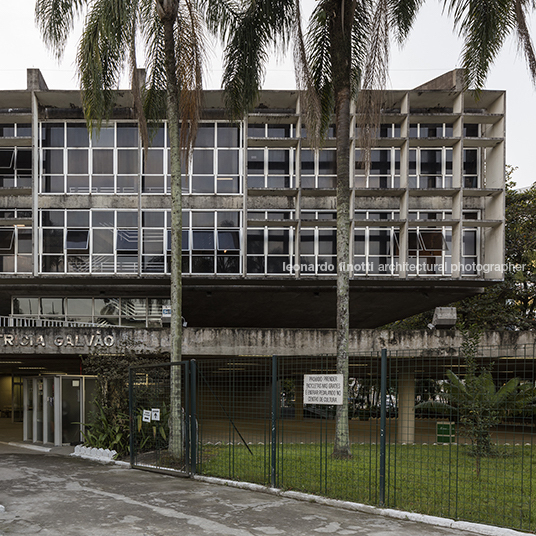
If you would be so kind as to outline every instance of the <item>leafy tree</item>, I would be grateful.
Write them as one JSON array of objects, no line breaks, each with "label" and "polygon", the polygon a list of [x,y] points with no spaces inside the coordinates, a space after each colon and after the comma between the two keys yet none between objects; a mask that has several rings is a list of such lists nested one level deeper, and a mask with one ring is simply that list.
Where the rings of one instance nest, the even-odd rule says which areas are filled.
[{"label": "leafy tree", "polygon": [[[202,61],[204,52],[201,19],[196,5],[189,0],[36,0],[36,19],[45,42],[60,60],[76,18],[85,12],[84,28],[78,49],[77,64],[85,116],[90,130],[99,131],[101,124],[112,116],[119,78],[126,67],[130,72],[134,108],[139,120],[141,136],[146,149],[149,143],[148,120],[156,120],[166,116],[170,143],[171,209],[171,361],[181,361],[182,325],[182,287],[181,258],[182,222],[181,151],[190,147],[195,136],[200,109]],[[173,405],[170,449],[179,456],[182,451],[182,421],[180,403],[180,368],[175,366],[172,380],[174,397],[179,402]],[[141,39],[148,70],[148,83],[141,79],[137,66],[136,50]],[[180,129],[180,121],[189,127]]]}]

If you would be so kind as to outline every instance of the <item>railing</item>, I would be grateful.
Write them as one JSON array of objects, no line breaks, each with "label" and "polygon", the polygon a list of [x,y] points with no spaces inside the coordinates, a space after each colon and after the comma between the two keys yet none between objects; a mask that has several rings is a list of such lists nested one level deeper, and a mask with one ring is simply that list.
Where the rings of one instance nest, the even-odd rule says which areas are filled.
[{"label": "railing", "polygon": [[0,316],[0,327],[99,327],[103,325],[90,322],[84,322],[48,319],[33,317],[5,316]]}]

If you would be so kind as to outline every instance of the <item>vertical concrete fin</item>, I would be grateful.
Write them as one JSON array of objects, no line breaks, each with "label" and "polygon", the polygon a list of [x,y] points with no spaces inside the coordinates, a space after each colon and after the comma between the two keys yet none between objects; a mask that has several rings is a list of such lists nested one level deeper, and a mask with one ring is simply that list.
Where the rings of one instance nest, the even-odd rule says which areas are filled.
[{"label": "vertical concrete fin", "polygon": [[28,68],[27,71],[27,91],[46,91],[49,89],[43,76],[40,70],[36,68]]}]

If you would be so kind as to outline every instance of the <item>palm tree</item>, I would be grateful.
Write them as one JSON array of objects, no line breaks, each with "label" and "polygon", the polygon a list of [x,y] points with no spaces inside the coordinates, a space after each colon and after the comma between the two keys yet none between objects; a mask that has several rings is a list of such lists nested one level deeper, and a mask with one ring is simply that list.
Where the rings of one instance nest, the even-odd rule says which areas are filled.
[{"label": "palm tree", "polygon": [[[150,135],[148,121],[167,117],[170,148],[171,200],[171,362],[181,362],[182,324],[182,286],[181,259],[182,243],[181,154],[187,151],[195,137],[200,108],[203,50],[202,20],[192,0],[53,0],[36,0],[36,19],[45,42],[60,60],[67,39],[76,18],[86,12],[84,27],[77,54],[77,65],[85,115],[89,129],[99,130],[102,123],[111,117],[120,76],[126,66],[130,70],[134,109],[137,114],[144,147],[148,148]],[[172,404],[170,450],[179,456],[182,451],[183,439],[180,366],[173,366],[171,374],[171,392],[176,403]],[[146,88],[137,68],[136,51],[138,38],[143,42],[148,71],[148,83]]]},{"label": "palm tree", "polygon": [[[294,38],[297,84],[307,92],[302,100],[309,135],[315,144],[321,142],[334,113],[336,127],[337,171],[337,371],[345,376],[344,387],[348,389],[349,282],[350,206],[350,134],[351,102],[357,103],[365,166],[379,116],[380,101],[374,98],[375,92],[358,90],[383,89],[386,83],[390,41],[393,35],[400,44],[405,40],[424,0],[319,0],[310,20],[306,40],[302,38],[299,0],[256,0],[247,2],[233,20],[233,33],[226,46],[224,80],[228,106],[236,116],[242,116],[255,105],[261,85],[270,48],[277,45],[284,47]],[[466,87],[482,88],[488,72],[507,36],[514,32],[527,60],[532,79],[536,84],[536,61],[527,24],[527,12],[536,9],[535,0],[444,0],[445,9],[454,16],[454,21],[464,41],[463,60]],[[350,457],[347,404],[337,407],[335,443],[333,455],[337,457]],[[220,26],[213,19],[213,26],[218,27],[226,37],[232,28],[227,22]]]}]

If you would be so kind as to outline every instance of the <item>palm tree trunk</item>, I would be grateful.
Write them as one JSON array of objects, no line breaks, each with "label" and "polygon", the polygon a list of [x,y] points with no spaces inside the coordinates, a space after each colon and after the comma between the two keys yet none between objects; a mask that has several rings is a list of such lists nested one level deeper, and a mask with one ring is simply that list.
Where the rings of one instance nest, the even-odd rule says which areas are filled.
[{"label": "palm tree trunk", "polygon": [[350,216],[349,159],[350,142],[349,137],[350,113],[350,88],[344,88],[337,92],[336,113],[337,143],[337,304],[337,373],[343,375],[343,404],[337,406],[336,421],[335,442],[333,456],[339,458],[350,457],[349,425],[348,408],[348,384],[349,368],[348,364],[349,342],[349,266]]},{"label": "palm tree trunk", "polygon": [[332,19],[330,31],[331,35],[331,49],[333,72],[333,82],[335,93],[337,166],[337,296],[337,373],[343,375],[343,404],[337,407],[333,457],[341,458],[351,457],[349,434],[348,397],[349,309],[349,282],[350,209],[350,113],[351,91],[350,87],[351,73],[351,33],[355,6],[353,1],[335,1],[333,9],[339,12]]},{"label": "palm tree trunk", "polygon": [[[181,362],[182,356],[182,217],[182,190],[181,179],[179,111],[179,84],[177,79],[174,29],[177,13],[175,2],[164,1],[164,7],[160,13],[164,26],[165,51],[167,84],[167,110],[168,132],[170,145],[171,187],[171,332],[171,363]],[[169,450],[175,457],[182,458],[183,454],[183,415],[181,399],[181,382],[182,378],[180,365],[172,365],[170,392],[171,397]]]}]

